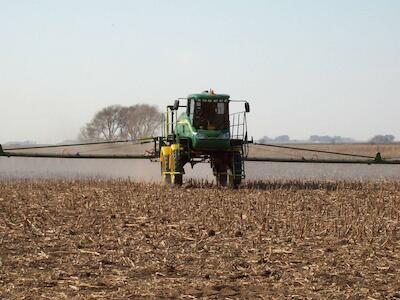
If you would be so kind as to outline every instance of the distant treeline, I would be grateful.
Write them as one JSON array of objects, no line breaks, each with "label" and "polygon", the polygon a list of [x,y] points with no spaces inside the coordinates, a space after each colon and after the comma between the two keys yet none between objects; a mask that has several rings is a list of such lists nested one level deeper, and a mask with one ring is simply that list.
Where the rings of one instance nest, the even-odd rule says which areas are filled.
[{"label": "distant treeline", "polygon": [[[287,135],[282,135],[272,138],[265,136],[257,142],[264,143],[316,143],[337,144],[354,143],[361,142],[352,138],[339,136],[317,135],[311,135],[308,140],[293,140]],[[367,142],[373,144],[389,144],[395,142],[395,136],[389,134],[387,135],[376,135],[368,140]]]},{"label": "distant treeline", "polygon": [[10,142],[7,142],[1,145],[4,146],[6,148],[23,147],[34,146],[41,146],[34,141],[14,141]]}]

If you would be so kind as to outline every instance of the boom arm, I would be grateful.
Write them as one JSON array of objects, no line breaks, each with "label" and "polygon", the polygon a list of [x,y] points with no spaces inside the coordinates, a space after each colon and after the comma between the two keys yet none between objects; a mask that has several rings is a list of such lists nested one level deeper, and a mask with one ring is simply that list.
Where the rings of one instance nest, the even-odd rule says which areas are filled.
[{"label": "boom arm", "polygon": [[246,157],[245,161],[268,162],[294,163],[308,163],[331,164],[369,164],[367,165],[376,164],[400,164],[400,160],[390,160],[376,159],[360,160],[332,159],[294,159],[288,158],[256,157]]},{"label": "boom arm", "polygon": [[358,158],[363,158],[361,159],[307,159],[303,158],[297,159],[288,158],[258,157],[248,157],[245,159],[246,161],[269,162],[296,163],[315,163],[336,164],[334,163],[343,164],[400,164],[400,160],[394,160],[382,159],[380,152],[376,153],[375,157],[371,156],[362,155],[321,150],[303,148],[281,145],[270,144],[256,143],[252,144],[256,145],[277,148],[318,153],[339,155],[344,156]]},{"label": "boom arm", "polygon": [[95,142],[84,143],[70,144],[66,144],[43,146],[37,146],[17,148],[9,148],[4,151],[0,143],[0,156],[11,157],[20,157],[43,158],[64,158],[87,159],[152,159],[157,157],[154,155],[144,155],[140,154],[136,155],[128,154],[90,154],[75,152],[77,153],[59,153],[21,152],[17,152],[17,150],[28,150],[37,149],[56,148],[60,148],[76,146],[98,145],[101,144],[112,144],[121,143],[132,142],[136,144],[156,143],[157,138],[142,138],[144,139],[130,140],[119,140],[115,141]]},{"label": "boom arm", "polygon": [[5,152],[0,152],[0,156],[12,157],[16,157],[47,158],[64,158],[87,159],[151,159],[156,157],[151,155],[150,156],[142,155],[131,155],[127,154],[121,155],[94,154],[80,154],[79,152],[75,154],[69,154],[47,153],[33,153],[25,152],[27,153],[9,152]]},{"label": "boom arm", "polygon": [[[132,141],[117,141],[103,142],[87,143],[60,145],[40,146],[18,148],[11,148],[4,151],[0,143],[0,156],[7,157],[55,158],[84,159],[154,159],[158,158],[157,153],[149,155],[139,154],[99,154],[71,153],[45,153],[23,152],[18,152],[15,150],[24,150],[62,147],[73,146],[78,146],[130,142],[134,142],[140,144],[156,142],[158,138],[148,138]],[[290,146],[270,144],[254,143],[256,145],[277,148],[320,153],[339,155],[357,158],[360,159],[314,159],[296,158],[274,157],[248,157],[244,158],[245,161],[264,162],[297,163],[339,164],[378,164],[395,165],[400,164],[400,160],[391,160],[382,158],[379,152],[377,153],[375,157],[371,156],[345,153],[294,147]]]}]

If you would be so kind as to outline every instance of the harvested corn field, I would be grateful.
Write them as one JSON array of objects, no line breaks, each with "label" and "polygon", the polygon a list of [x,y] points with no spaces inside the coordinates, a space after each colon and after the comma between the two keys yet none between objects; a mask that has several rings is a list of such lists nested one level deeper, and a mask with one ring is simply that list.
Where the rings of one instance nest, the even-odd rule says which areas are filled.
[{"label": "harvested corn field", "polygon": [[375,183],[310,181],[282,182],[249,182],[237,191],[188,182],[183,188],[172,188],[156,184],[134,183],[127,181],[46,181],[0,181],[0,298],[133,298],[137,297],[162,298],[286,298],[370,298],[400,297],[400,183],[384,182]]}]

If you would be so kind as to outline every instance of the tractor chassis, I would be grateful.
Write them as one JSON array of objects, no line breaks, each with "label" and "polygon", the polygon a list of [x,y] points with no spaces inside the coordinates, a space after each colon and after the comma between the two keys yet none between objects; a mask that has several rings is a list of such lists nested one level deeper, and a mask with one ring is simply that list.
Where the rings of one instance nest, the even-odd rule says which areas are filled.
[{"label": "tractor chassis", "polygon": [[157,137],[158,145],[158,153],[160,158],[162,179],[165,184],[180,185],[183,183],[184,167],[188,162],[193,168],[196,163],[210,163],[214,175],[218,186],[225,186],[233,188],[237,188],[245,177],[244,166],[244,158],[247,156],[246,145],[242,140],[231,140],[231,148],[222,150],[210,150],[206,149],[198,150],[191,149],[190,140],[183,139],[177,140],[171,136],[166,137],[168,138]]}]

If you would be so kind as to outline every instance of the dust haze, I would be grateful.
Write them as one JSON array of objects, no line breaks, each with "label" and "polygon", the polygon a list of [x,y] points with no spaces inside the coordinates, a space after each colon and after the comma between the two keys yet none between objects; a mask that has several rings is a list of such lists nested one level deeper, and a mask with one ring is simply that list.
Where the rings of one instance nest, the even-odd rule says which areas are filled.
[{"label": "dust haze", "polygon": [[[161,182],[160,167],[159,163],[146,160],[124,160],[120,159],[112,160],[65,159],[45,158],[13,158],[1,157],[0,162],[0,179],[15,178],[21,179],[25,178],[30,179],[40,178],[45,179],[53,178],[80,179],[94,178],[101,179],[129,179],[133,181]],[[357,165],[337,164],[333,165],[269,163],[246,162],[246,180],[265,180],[272,179],[276,180],[303,179],[334,180],[400,180],[400,167],[384,165]],[[185,180],[190,178],[210,181],[214,180],[211,168],[207,163],[196,164],[193,169],[188,164],[185,168]]]},{"label": "dust haze", "polygon": [[[21,179],[26,178],[33,179],[37,178],[48,179],[52,178],[81,179],[93,178],[102,179],[129,179],[133,181],[161,182],[160,163],[149,159],[69,159],[47,158],[0,157],[0,179],[15,178]],[[288,180],[295,179],[326,180],[400,180],[400,165],[359,165],[337,164],[278,163],[256,162],[245,162],[246,180]],[[146,144],[120,143],[122,144],[92,145],[58,148],[46,148],[30,150],[14,150],[18,152],[54,153],[86,154],[142,154],[151,152],[154,148],[152,143]],[[341,145],[313,144],[306,147],[313,149],[335,151],[374,156],[377,150],[381,152],[383,157],[400,157],[400,145],[371,145],[365,144]],[[303,151],[285,150],[276,151],[270,148],[252,145],[248,156],[269,157],[293,157],[293,155],[309,159],[316,158],[344,158],[336,155],[327,155],[317,156]],[[193,168],[186,163],[184,181],[191,178],[211,181],[215,181],[209,163],[198,163]]]}]

